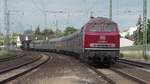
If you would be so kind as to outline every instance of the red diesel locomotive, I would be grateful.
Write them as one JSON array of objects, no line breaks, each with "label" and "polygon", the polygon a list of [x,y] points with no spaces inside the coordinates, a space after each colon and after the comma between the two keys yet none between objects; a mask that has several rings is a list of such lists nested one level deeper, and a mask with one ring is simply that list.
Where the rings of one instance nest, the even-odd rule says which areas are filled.
[{"label": "red diesel locomotive", "polygon": [[69,36],[57,38],[49,40],[40,40],[32,41],[30,44],[30,48],[36,50],[44,50],[67,53],[74,53],[78,54],[79,58],[85,61],[95,63],[107,64],[110,65],[110,64],[115,62],[119,56],[120,41],[120,37],[118,28],[116,23],[113,21],[107,18],[99,17],[92,19],[85,24],[80,31],[76,32],[73,34]]}]

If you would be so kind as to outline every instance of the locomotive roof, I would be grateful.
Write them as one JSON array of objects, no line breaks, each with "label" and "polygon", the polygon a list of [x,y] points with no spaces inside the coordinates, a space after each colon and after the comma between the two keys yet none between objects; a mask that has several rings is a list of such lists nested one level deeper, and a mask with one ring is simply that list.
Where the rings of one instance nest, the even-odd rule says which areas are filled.
[{"label": "locomotive roof", "polygon": [[108,18],[102,17],[97,17],[95,18],[94,18],[87,22],[88,23],[116,23]]}]

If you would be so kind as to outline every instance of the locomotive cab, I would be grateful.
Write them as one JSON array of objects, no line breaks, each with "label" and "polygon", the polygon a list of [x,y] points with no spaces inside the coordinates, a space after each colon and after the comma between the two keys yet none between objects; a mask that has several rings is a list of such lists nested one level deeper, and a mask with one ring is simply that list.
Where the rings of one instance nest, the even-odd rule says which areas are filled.
[{"label": "locomotive cab", "polygon": [[96,62],[103,62],[101,63],[105,62],[109,63],[113,62],[118,59],[119,53],[119,47],[120,47],[119,43],[120,43],[119,41],[120,37],[118,29],[117,24],[113,22],[99,22],[101,23],[95,22],[91,22],[93,23],[88,23],[86,29],[85,27],[84,38],[84,47],[86,55],[87,55],[89,60]]}]

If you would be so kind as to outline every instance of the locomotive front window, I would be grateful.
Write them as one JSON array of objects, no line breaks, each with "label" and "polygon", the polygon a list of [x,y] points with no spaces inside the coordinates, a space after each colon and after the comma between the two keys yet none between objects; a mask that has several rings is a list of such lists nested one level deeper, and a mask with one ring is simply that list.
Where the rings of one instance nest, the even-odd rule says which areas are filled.
[{"label": "locomotive front window", "polygon": [[104,32],[115,32],[116,31],[115,24],[106,24],[104,27]]},{"label": "locomotive front window", "polygon": [[97,24],[93,25],[92,29],[91,27],[89,31],[92,32],[101,32],[103,27],[102,26],[101,24]]}]

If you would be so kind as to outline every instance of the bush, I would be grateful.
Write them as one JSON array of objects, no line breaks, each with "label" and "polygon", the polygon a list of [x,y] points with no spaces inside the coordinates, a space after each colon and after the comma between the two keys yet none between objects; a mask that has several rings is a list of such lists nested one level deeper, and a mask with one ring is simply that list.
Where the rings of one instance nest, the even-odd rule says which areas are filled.
[{"label": "bush", "polygon": [[124,57],[123,53],[120,53],[120,58],[123,58]]},{"label": "bush", "polygon": [[15,56],[15,54],[11,52],[4,50],[0,50],[0,59],[9,58],[7,57]]},{"label": "bush", "polygon": [[144,56],[144,58],[147,62],[148,61],[150,60],[150,56],[148,55]]},{"label": "bush", "polygon": [[142,55],[142,51],[121,51],[122,57],[126,59],[144,59]]}]

